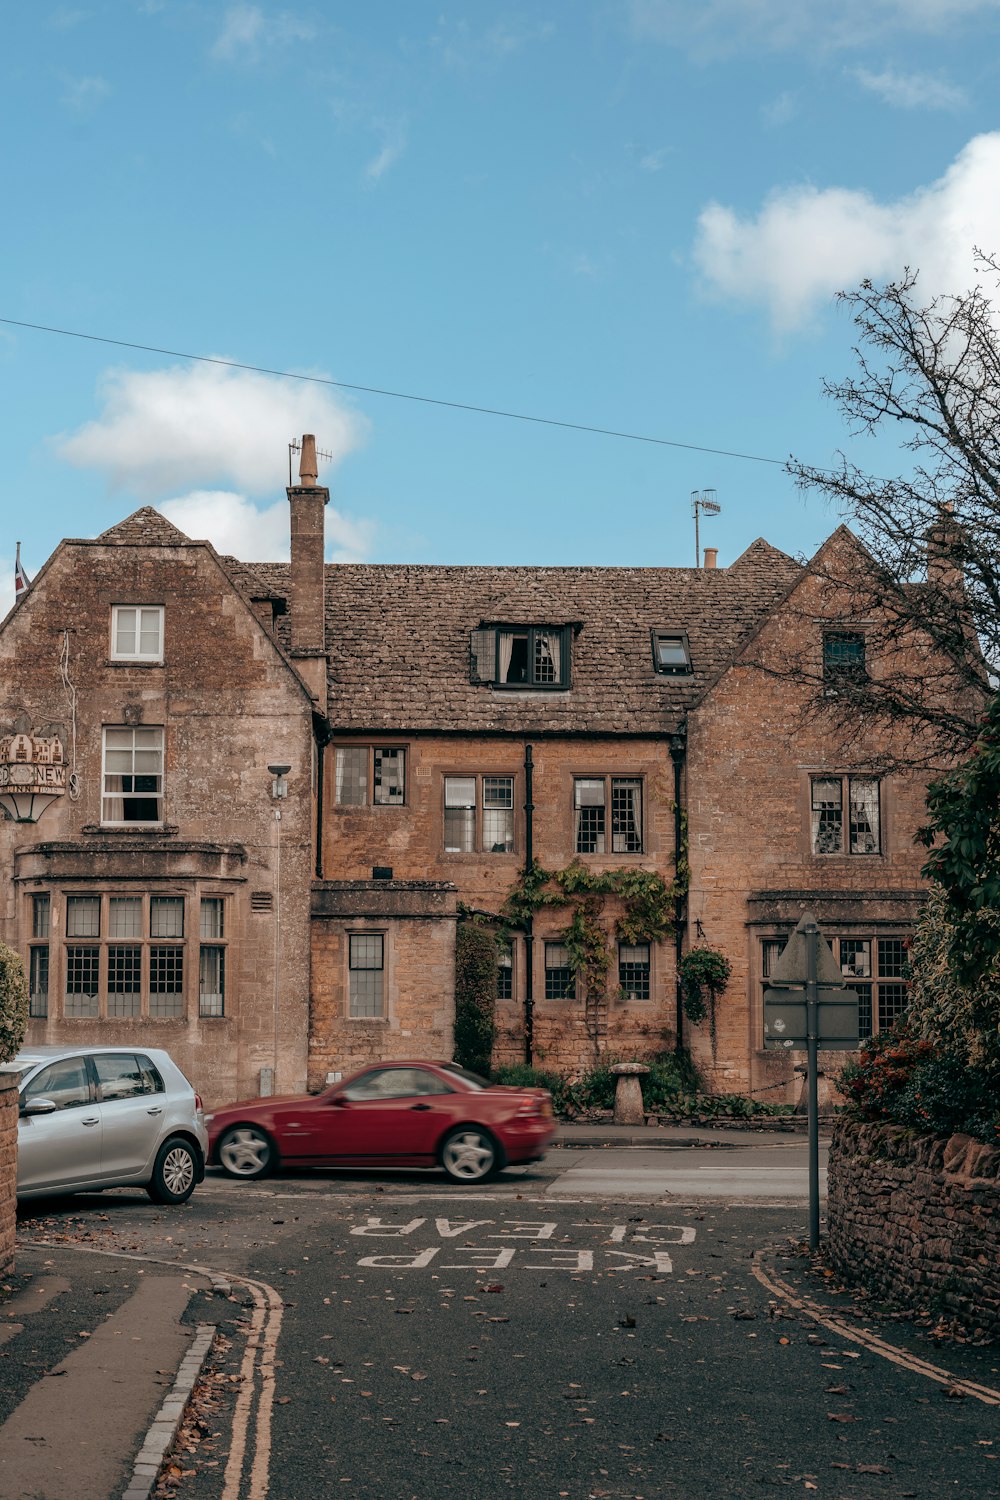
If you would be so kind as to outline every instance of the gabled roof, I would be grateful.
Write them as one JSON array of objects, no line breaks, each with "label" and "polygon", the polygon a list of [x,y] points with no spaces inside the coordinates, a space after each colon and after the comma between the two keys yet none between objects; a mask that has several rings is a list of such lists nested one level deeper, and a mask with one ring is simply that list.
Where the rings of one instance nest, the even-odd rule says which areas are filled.
[{"label": "gabled roof", "polygon": [[[335,728],[385,734],[453,729],[468,733],[661,734],[675,727],[803,572],[801,564],[759,540],[729,569],[594,567],[511,567],[336,564],[326,568],[326,618],[329,659],[329,716]],[[496,689],[470,681],[470,634],[485,621],[507,624],[579,624],[572,641],[572,684],[569,690]],[[688,676],[663,676],[654,670],[651,634],[655,630],[687,632],[694,672]],[[288,565],[239,565],[238,581],[247,593],[288,595]]]},{"label": "gabled roof", "polygon": [[99,535],[97,542],[130,545],[167,545],[186,544],[190,539],[168,520],[152,507],[146,505]]},{"label": "gabled roof", "polygon": [[[759,538],[729,568],[519,567],[332,564],[326,567],[326,642],[329,655],[329,716],[336,729],[387,735],[449,729],[465,733],[658,735],[675,728],[804,574],[802,565]],[[470,634],[483,624],[573,625],[569,690],[499,689],[470,681]],[[245,563],[229,556],[217,559],[244,599],[289,598],[289,564]],[[144,507],[97,538],[102,542],[145,545],[188,543],[187,537],[151,507]],[[690,675],[662,675],[653,668],[652,631],[685,631],[694,669]],[[289,647],[288,615],[276,621],[278,644]]]}]

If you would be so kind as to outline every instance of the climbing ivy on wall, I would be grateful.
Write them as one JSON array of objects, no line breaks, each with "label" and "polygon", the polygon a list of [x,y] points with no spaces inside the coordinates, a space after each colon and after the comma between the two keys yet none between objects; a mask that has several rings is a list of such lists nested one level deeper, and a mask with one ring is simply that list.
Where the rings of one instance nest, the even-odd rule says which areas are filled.
[{"label": "climbing ivy on wall", "polygon": [[587,997],[599,998],[605,994],[612,961],[609,927],[602,917],[607,898],[617,898],[623,908],[613,927],[618,940],[625,943],[656,942],[675,930],[675,903],[686,888],[686,862],[676,881],[669,883],[655,872],[629,867],[594,872],[576,860],[562,870],[548,870],[535,861],[529,870],[522,871],[497,914],[502,927],[522,930],[537,912],[546,907],[572,908],[563,936],[572,967],[582,981]]}]

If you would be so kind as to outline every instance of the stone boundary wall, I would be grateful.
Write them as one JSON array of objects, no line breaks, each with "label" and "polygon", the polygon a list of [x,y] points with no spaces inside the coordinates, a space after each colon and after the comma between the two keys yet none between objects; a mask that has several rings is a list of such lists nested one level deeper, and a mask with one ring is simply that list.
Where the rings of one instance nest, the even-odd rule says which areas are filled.
[{"label": "stone boundary wall", "polygon": [[918,1135],[899,1126],[838,1121],[831,1144],[827,1217],[830,1262],[849,1280],[860,1283],[879,1296],[915,1310],[928,1309],[957,1319],[965,1325],[1000,1337],[1000,1150],[961,1134],[945,1138]]},{"label": "stone boundary wall", "polygon": [[18,1072],[5,1072],[0,1069],[0,1276],[13,1269],[16,1231],[16,1185],[17,1163],[18,1098],[17,1086],[20,1076]]}]

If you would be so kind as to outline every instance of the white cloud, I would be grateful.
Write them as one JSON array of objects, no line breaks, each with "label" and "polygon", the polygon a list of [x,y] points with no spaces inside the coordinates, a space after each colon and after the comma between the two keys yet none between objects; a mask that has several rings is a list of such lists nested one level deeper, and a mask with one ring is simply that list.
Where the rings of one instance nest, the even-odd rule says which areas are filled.
[{"label": "white cloud", "polygon": [[110,94],[110,86],[106,80],[97,75],[66,79],[61,101],[67,107],[80,112],[85,112],[95,108]]},{"label": "white cloud", "polygon": [[373,128],[382,132],[383,142],[381,148],[365,169],[365,175],[370,181],[377,182],[404,152],[407,142],[406,130],[402,122],[376,122]]},{"label": "white cloud", "polygon": [[[222,554],[232,554],[244,561],[284,561],[289,557],[289,506],[286,498],[268,506],[258,507],[243,495],[228,491],[198,490],[163,502],[158,507],[162,514],[192,539],[207,540]],[[351,520],[329,505],[325,512],[326,553],[328,561],[341,562],[364,560],[373,550],[375,524],[365,520]]]},{"label": "white cloud", "polygon": [[241,1],[226,8],[221,31],[210,50],[210,56],[221,61],[252,61],[271,48],[291,42],[311,40],[315,33],[312,25],[288,12],[281,12],[269,15],[261,6]]},{"label": "white cloud", "polygon": [[761,113],[766,125],[773,128],[779,128],[789,123],[797,115],[799,106],[799,98],[796,92],[786,90],[762,107]]},{"label": "white cloud", "polygon": [[367,433],[367,423],[325,387],[215,365],[193,364],[149,372],[118,370],[107,373],[102,385],[103,412],[98,419],[56,439],[59,455],[74,466],[102,471],[113,489],[125,488],[145,499],[158,499],[183,489],[232,484],[243,493],[272,495],[286,486],[288,442],[305,432],[316,434],[318,447],[331,453],[333,467],[358,445]]},{"label": "white cloud", "polygon": [[673,153],[674,148],[669,146],[646,151],[639,157],[638,164],[639,169],[645,172],[653,174],[660,172],[663,168],[667,160]]},{"label": "white cloud", "polygon": [[876,74],[860,66],[853,74],[860,84],[892,106],[900,108],[920,108],[958,110],[966,106],[969,100],[963,89],[942,79],[919,73],[901,73],[889,67]]},{"label": "white cloud", "polygon": [[881,204],[866,192],[844,188],[791,187],[773,192],[755,217],[741,218],[733,209],[713,202],[700,214],[694,256],[707,290],[718,297],[766,305],[776,328],[788,330],[804,323],[840,289],[853,287],[863,278],[896,278],[906,265],[920,272],[923,293],[962,292],[975,283],[972,254],[976,245],[990,252],[1000,249],[1000,197],[995,190],[1000,171],[1000,131],[973,138],[941,178],[906,197]]},{"label": "white cloud", "polygon": [[955,29],[961,21],[1000,12],[1000,0],[698,0],[630,0],[629,15],[633,34],[685,48],[704,57],[727,55],[753,48],[772,52],[799,48],[850,49],[898,34],[938,34]]},{"label": "white cloud", "polygon": [[498,67],[515,54],[535,43],[549,39],[556,32],[553,23],[509,19],[497,22],[479,31],[466,20],[453,21],[442,15],[438,23],[438,30],[431,39],[431,45],[438,51],[444,66],[460,70]]}]

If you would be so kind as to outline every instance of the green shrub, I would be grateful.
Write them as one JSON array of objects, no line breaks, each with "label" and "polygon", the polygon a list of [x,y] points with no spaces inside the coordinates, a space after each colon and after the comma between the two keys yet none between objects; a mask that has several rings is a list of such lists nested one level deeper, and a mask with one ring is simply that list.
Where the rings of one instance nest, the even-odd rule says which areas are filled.
[{"label": "green shrub", "polygon": [[[994,1094],[992,1101],[984,1099],[980,1081],[956,1055],[948,1053],[928,1059],[915,1067],[895,1103],[893,1118],[899,1123],[924,1132],[949,1135],[957,1131],[977,1134],[990,1117],[994,1123],[993,1138],[997,1138],[997,1124],[1000,1120],[1000,1098]],[[978,1127],[970,1132],[970,1125]]]},{"label": "green shrub", "polygon": [[28,999],[28,986],[22,959],[16,951],[5,944],[0,943],[0,1064],[10,1061],[20,1049],[26,1030],[29,1010]]},{"label": "green shrub", "polygon": [[558,1073],[518,1064],[499,1068],[492,1072],[492,1081],[497,1084],[520,1088],[539,1087],[547,1089],[552,1095],[555,1112],[560,1115],[576,1112],[579,1107],[570,1099],[569,1094],[572,1086],[568,1078]]},{"label": "green shrub", "polygon": [[456,948],[454,1053],[456,1061],[473,1072],[489,1075],[495,1032],[495,1015],[498,957],[497,939],[492,929],[476,921],[459,922],[456,937]]}]

